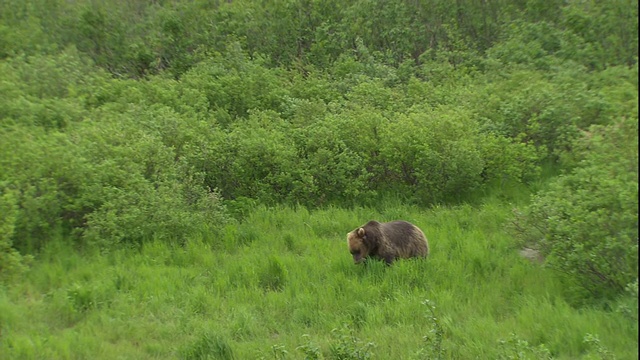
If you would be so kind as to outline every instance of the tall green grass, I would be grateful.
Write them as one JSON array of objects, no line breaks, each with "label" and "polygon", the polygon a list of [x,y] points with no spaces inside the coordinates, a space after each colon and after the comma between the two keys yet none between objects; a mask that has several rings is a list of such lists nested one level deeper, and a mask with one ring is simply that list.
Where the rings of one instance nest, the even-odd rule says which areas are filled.
[{"label": "tall green grass", "polygon": [[[495,200],[476,206],[438,207],[426,210],[391,202],[376,209],[368,208],[309,210],[302,208],[255,208],[243,221],[174,246],[152,241],[137,249],[121,249],[108,252],[77,251],[59,242],[43,250],[23,279],[0,289],[0,359],[55,359],[146,359],[169,358],[198,359],[315,359],[414,359],[425,358],[468,359],[532,358],[551,357],[560,359],[599,358],[609,354],[621,359],[638,358],[637,301],[631,313],[599,307],[574,307],[566,281],[547,269],[520,257],[515,242],[503,228],[512,210],[504,201]],[[346,248],[346,232],[371,219],[382,221],[405,219],[421,227],[429,239],[432,253],[427,260],[401,260],[390,267],[374,261],[355,267]]]}]

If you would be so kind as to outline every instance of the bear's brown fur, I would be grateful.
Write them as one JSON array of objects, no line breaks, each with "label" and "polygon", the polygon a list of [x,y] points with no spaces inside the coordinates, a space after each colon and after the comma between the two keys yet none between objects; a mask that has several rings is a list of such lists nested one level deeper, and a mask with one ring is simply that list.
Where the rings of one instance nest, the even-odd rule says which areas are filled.
[{"label": "bear's brown fur", "polygon": [[368,257],[383,259],[389,266],[396,258],[425,257],[429,255],[429,247],[428,242],[423,232],[417,226],[405,221],[395,221],[383,223],[372,220],[347,234],[347,240],[349,249],[356,264],[361,262]]}]

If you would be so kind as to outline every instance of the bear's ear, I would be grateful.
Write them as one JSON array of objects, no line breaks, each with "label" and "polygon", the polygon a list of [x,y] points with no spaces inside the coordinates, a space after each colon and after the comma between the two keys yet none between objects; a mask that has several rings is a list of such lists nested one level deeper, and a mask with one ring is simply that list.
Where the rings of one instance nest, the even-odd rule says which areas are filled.
[{"label": "bear's ear", "polygon": [[365,232],[364,228],[359,228],[357,232],[358,236],[362,238],[363,237],[365,236]]}]

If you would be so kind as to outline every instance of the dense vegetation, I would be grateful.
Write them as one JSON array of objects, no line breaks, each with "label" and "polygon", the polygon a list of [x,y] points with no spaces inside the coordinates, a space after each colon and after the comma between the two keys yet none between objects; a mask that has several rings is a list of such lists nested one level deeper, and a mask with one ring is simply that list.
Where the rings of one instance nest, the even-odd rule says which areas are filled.
[{"label": "dense vegetation", "polygon": [[[623,0],[591,1],[339,1],[295,0],[239,1],[122,1],[6,0],[0,7],[0,350],[12,358],[63,358],[132,353],[131,357],[242,358],[248,357],[367,358],[373,354],[383,357],[510,358],[637,357],[638,212],[638,2]],[[345,232],[370,219],[412,219],[432,241],[433,255],[426,263],[407,261],[387,270],[375,263],[353,269],[344,245]],[[534,249],[541,263],[530,264],[517,255],[520,248]],[[556,329],[573,320],[575,328]]]}]

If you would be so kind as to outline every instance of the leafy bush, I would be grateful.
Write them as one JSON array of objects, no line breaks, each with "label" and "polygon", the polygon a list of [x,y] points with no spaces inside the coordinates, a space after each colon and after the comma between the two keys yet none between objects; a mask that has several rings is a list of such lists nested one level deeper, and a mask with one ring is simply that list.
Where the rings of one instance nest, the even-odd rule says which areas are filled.
[{"label": "leafy bush", "polygon": [[[578,65],[568,62],[549,72],[522,69],[506,71],[499,81],[491,81],[487,84],[474,83],[474,92],[470,96],[470,110],[476,112],[482,131],[502,136],[537,147],[541,156],[556,160],[572,153],[574,140],[579,137],[581,131],[587,130],[591,125],[610,123],[613,119],[637,113],[637,68],[616,67],[597,73],[589,73]],[[495,79],[495,73],[488,73],[487,79]]]},{"label": "leafy bush", "polygon": [[540,169],[539,165],[540,159],[544,157],[539,149],[532,145],[524,142],[519,142],[515,139],[491,134],[485,134],[481,144],[481,149],[482,157],[485,163],[484,169],[481,175],[485,181],[490,181],[495,180],[502,181],[507,180],[527,182],[537,178],[540,173]]},{"label": "leafy bush", "polygon": [[75,226],[81,226],[83,214],[74,212],[71,205],[79,194],[78,190],[89,174],[87,166],[77,147],[70,143],[64,134],[54,133],[48,136],[41,128],[29,127],[13,127],[0,132],[0,181],[3,181],[3,192],[14,193],[16,210],[13,237],[13,246],[22,251],[40,248],[45,242],[59,237]]},{"label": "leafy bush", "polygon": [[243,198],[250,198],[271,204],[286,200],[291,193],[295,193],[296,175],[298,170],[296,149],[292,139],[287,136],[288,125],[273,112],[255,112],[247,120],[235,123],[229,130],[211,130],[210,143],[204,144],[203,152],[199,159],[195,159],[196,166],[204,171],[208,186],[220,189],[222,197],[229,200]]},{"label": "leafy bush", "polygon": [[343,325],[342,327],[333,329],[332,334],[335,342],[331,343],[330,350],[330,356],[331,358],[347,360],[360,360],[371,359],[373,355],[372,350],[375,346],[375,342],[365,342],[357,337],[354,330],[347,325]]},{"label": "leafy bush", "polygon": [[4,192],[7,190],[2,186],[0,194],[0,212],[2,215],[0,218],[0,283],[13,278],[24,270],[24,265],[22,256],[12,247],[12,238],[14,234],[17,209],[15,195],[11,192]]},{"label": "leafy bush", "polygon": [[[88,240],[113,242],[138,242],[153,238],[181,241],[187,234],[208,227],[217,227],[225,222],[224,212],[219,195],[214,189],[205,187],[203,175],[181,160],[179,139],[184,136],[180,128],[159,125],[179,121],[179,116],[168,109],[149,110],[132,108],[127,114],[113,116],[109,112],[101,116],[99,125],[84,124],[77,132],[78,141],[93,169],[93,176],[83,184],[83,192],[76,200],[83,206],[93,210],[86,216],[87,228],[82,235]],[[178,132],[171,137],[165,131]]]},{"label": "leafy bush", "polygon": [[[16,194],[17,210],[13,246],[24,251],[36,250],[52,239],[69,236],[106,246],[121,243],[139,242],[152,238],[181,241],[189,233],[224,224],[225,214],[219,194],[205,185],[203,175],[181,160],[180,139],[185,136],[179,128],[161,125],[178,122],[179,115],[165,108],[154,110],[134,109],[122,114],[100,110],[92,113],[93,121],[86,121],[69,127],[65,133],[55,131],[47,132],[38,127],[8,127],[1,133],[0,166],[5,186]],[[178,131],[171,137],[168,131]]]},{"label": "leafy bush", "polygon": [[474,189],[480,182],[480,175],[485,164],[481,156],[480,147],[481,138],[478,133],[476,124],[467,114],[448,108],[443,108],[436,111],[425,110],[400,117],[384,126],[382,138],[386,139],[381,145],[380,155],[384,162],[387,178],[383,181],[391,183],[398,181],[404,188],[403,193],[414,192],[421,201],[425,203],[454,199],[458,196]]},{"label": "leafy bush", "polygon": [[443,341],[445,331],[439,319],[436,315],[436,307],[434,303],[427,299],[422,303],[428,307],[429,312],[426,316],[431,326],[429,333],[423,337],[425,343],[424,347],[420,349],[416,355],[421,358],[436,359],[442,359],[444,354]]},{"label": "leafy bush", "polygon": [[304,343],[295,348],[300,351],[304,354],[304,360],[319,360],[323,359],[322,353],[318,345],[314,343],[311,339],[310,335],[306,334],[302,336],[304,339]]},{"label": "leafy bush", "polygon": [[501,339],[499,343],[501,351],[499,359],[512,360],[512,359],[523,360],[550,360],[554,358],[551,353],[543,343],[537,346],[533,346],[515,334],[513,332],[508,340]]},{"label": "leafy bush", "polygon": [[308,205],[323,205],[329,203],[347,203],[357,200],[361,200],[371,193],[368,181],[371,175],[365,168],[365,161],[352,147],[353,137],[350,142],[341,135],[345,133],[344,122],[340,119],[329,117],[312,124],[296,134],[302,166],[304,170],[305,187],[298,190],[300,194],[296,199]]},{"label": "leafy bush", "polygon": [[620,119],[608,126],[593,126],[577,146],[581,159],[571,172],[554,180],[548,189],[535,197],[520,225],[525,239],[539,246],[549,265],[576,278],[581,286],[596,296],[602,296],[621,293],[627,285],[636,280],[638,276],[638,118]]},{"label": "leafy bush", "polygon": [[104,74],[93,66],[72,47],[56,55],[49,55],[17,56],[0,63],[0,77],[3,81],[0,85],[0,115],[3,127],[10,124],[35,125],[48,129],[63,129],[71,123],[79,121],[87,114],[84,108],[85,94],[87,89],[104,83],[105,79]]},{"label": "leafy bush", "polygon": [[211,54],[210,58],[199,63],[181,77],[181,81],[188,87],[198,90],[205,94],[211,110],[228,114],[228,120],[219,122],[226,126],[237,117],[246,118],[251,110],[271,110],[279,112],[284,109],[284,103],[288,92],[282,70],[266,68],[260,58],[250,61],[246,52],[236,43],[232,43],[227,48],[224,55],[216,54]]}]

